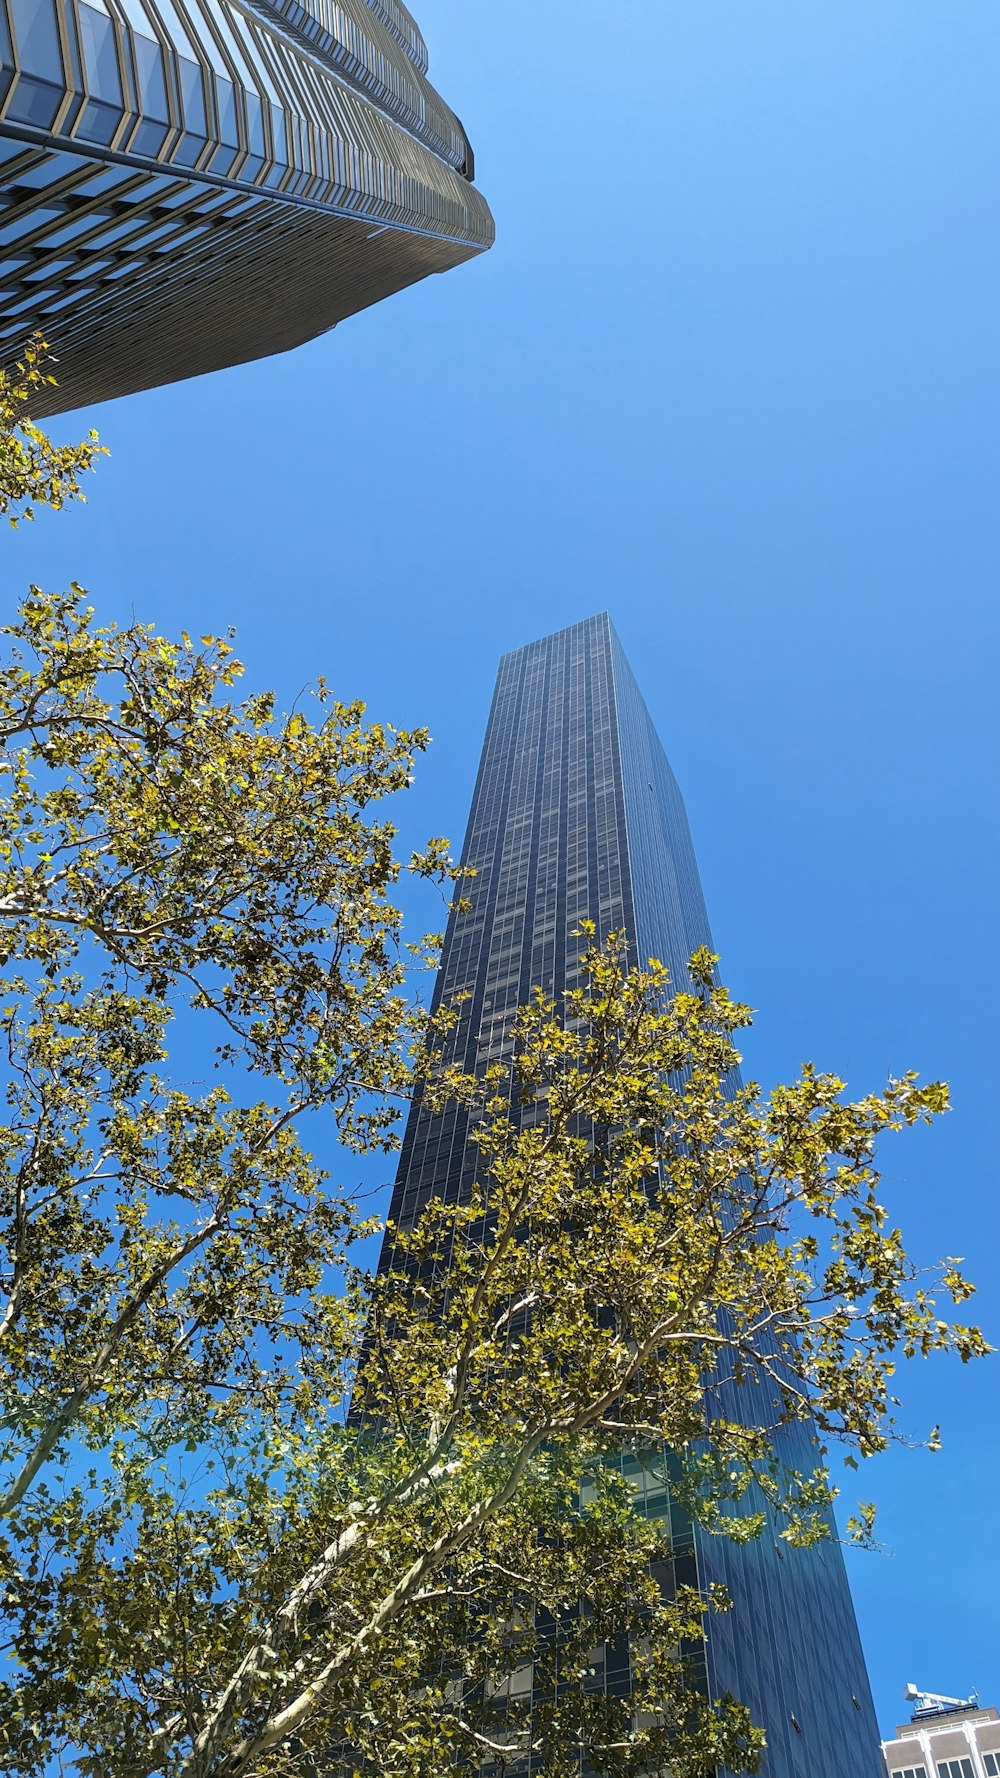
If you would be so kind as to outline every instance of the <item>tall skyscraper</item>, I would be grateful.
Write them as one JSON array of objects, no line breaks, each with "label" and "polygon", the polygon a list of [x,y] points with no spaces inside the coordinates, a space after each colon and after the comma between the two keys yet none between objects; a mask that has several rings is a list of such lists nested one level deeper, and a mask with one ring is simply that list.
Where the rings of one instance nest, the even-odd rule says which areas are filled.
[{"label": "tall skyscraper", "polygon": [[494,234],[488,206],[473,186],[473,153],[462,126],[428,82],[424,39],[399,0],[85,0],[0,0],[0,363],[10,363],[31,331],[41,330],[60,358],[58,389],[34,407],[39,416],[288,349],[426,275],[447,269],[489,247]]},{"label": "tall skyscraper", "polygon": [[[601,614],[502,657],[461,860],[477,872],[467,889],[473,908],[449,921],[436,991],[438,1000],[466,993],[457,1056],[470,1069],[495,1057],[515,1011],[538,985],[557,997],[579,980],[579,920],[589,916],[602,933],[624,929],[634,963],[656,956],[668,965],[675,983],[685,984],[687,959],[711,937],[683,801],[608,614]],[[728,1691],[748,1704],[767,1732],[766,1778],[878,1778],[882,1770],[878,1731],[840,1547],[832,1540],[809,1551],[795,1551],[768,1534],[743,1548],[693,1528],[661,1496],[646,1503],[659,1516],[671,1512],[679,1580],[727,1585],[736,1609],[710,1621],[704,1682],[713,1698]],[[434,1115],[417,1102],[408,1119],[391,1209],[394,1222],[410,1228],[432,1195],[460,1202],[474,1174],[466,1116],[454,1109]],[[628,1650],[609,1648],[604,1654],[603,1685],[620,1695],[630,1690]],[[785,1454],[792,1465],[812,1471],[817,1457],[806,1428],[788,1435]]]}]

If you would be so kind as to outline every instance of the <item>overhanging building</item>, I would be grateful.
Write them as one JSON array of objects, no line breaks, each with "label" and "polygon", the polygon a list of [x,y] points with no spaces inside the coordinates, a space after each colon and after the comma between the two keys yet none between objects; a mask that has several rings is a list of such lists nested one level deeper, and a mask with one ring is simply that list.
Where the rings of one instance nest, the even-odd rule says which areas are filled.
[{"label": "overhanging building", "polygon": [[430,273],[443,271],[490,247],[494,230],[487,205],[473,185],[473,154],[464,129],[428,82],[426,46],[412,17],[398,0],[0,0],[0,363],[12,363],[28,335],[41,330],[59,358],[59,387],[34,404],[39,416],[291,348]]},{"label": "overhanging building", "polygon": [[[638,687],[606,613],[504,655],[500,664],[461,861],[477,873],[466,890],[473,907],[449,922],[436,991],[438,999],[466,994],[455,1059],[471,1070],[497,1054],[513,1015],[538,985],[557,997],[579,980],[579,921],[591,917],[602,935],[624,929],[634,962],[657,955],[682,984],[691,952],[712,941],[683,801]],[[645,1509],[671,1521],[676,1581],[726,1584],[736,1609],[710,1620],[703,1681],[714,1698],[728,1691],[746,1703],[767,1732],[766,1778],[884,1778],[875,1716],[840,1547],[833,1539],[808,1551],[793,1550],[768,1534],[743,1548],[691,1526],[635,1462],[636,1487],[657,1489]],[[403,1228],[411,1227],[432,1195],[459,1202],[474,1178],[467,1119],[459,1109],[434,1115],[417,1102],[408,1119],[390,1215]],[[630,1692],[629,1650],[608,1647],[598,1662],[596,1684],[620,1696]],[[789,1434],[784,1456],[807,1473],[817,1460],[807,1429]],[[528,1761],[508,1771],[529,1774]]]}]

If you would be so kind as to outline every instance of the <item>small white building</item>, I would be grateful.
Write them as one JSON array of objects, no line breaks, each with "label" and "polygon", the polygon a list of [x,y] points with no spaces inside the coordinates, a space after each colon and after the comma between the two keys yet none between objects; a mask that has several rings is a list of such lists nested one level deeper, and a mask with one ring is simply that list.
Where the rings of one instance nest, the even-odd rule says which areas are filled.
[{"label": "small white building", "polygon": [[895,1738],[882,1744],[888,1778],[1000,1778],[1000,1713],[996,1708],[980,1706],[975,1696],[964,1701],[921,1692],[914,1686],[908,1684],[905,1696],[917,1705],[909,1723],[896,1727]]}]

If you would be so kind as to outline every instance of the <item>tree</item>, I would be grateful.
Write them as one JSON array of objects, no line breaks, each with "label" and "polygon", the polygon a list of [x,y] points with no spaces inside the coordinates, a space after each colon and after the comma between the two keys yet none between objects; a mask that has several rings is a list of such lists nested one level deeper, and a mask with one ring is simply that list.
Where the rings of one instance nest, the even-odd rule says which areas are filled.
[{"label": "tree", "polygon": [[[762,1738],[737,1700],[706,1700],[694,1672],[706,1615],[728,1601],[671,1585],[663,1524],[640,1514],[620,1459],[631,1453],[720,1535],[755,1536],[767,1511],[790,1543],[827,1535],[831,1479],[822,1447],[808,1473],[778,1463],[773,1428],[801,1423],[864,1457],[895,1436],[892,1372],[899,1354],[986,1351],[981,1333],[943,1318],[937,1300],[971,1294],[955,1263],[921,1280],[882,1207],[873,1149],[879,1135],[944,1111],[946,1089],[908,1076],[850,1104],[840,1081],[810,1069],[768,1097],[735,1082],[736,1036],[750,1022],[701,952],[678,993],[657,964],[628,973],[620,939],[582,930],[586,983],[558,1007],[540,996],[519,1016],[505,1060],[468,1077],[450,1059],[460,1005],[427,1018],[411,993],[400,912],[394,899],[403,867],[446,884],[454,877],[443,840],[402,866],[381,801],[405,788],[427,735],[383,728],[318,684],[307,705],[283,717],[267,693],[241,699],[231,638],[167,641],[146,626],[100,626],[79,589],[25,600],[0,677],[5,814],[0,865],[0,958],[8,1081],[0,1169],[3,1246],[0,1334],[2,1533],[7,1633],[0,1743],[10,1772],[232,1778],[347,1771],[424,1778],[486,1756],[502,1774],[531,1741],[549,1778],[578,1773],[581,1748],[597,1772],[627,1778],[668,1761],[675,1776],[755,1769]],[[480,1183],[469,1205],[432,1204],[386,1274],[370,1279],[354,1252],[370,1223],[308,1152],[308,1131],[331,1119],[349,1151],[392,1148],[398,1108],[414,1090],[473,1108]],[[637,1681],[628,1703],[586,1690],[593,1645],[628,1635]],[[522,1677],[535,1668],[535,1711],[528,1715]]]},{"label": "tree", "polygon": [[56,446],[30,419],[31,398],[39,390],[57,381],[45,367],[49,361],[48,346],[39,334],[28,341],[21,361],[16,364],[12,374],[0,366],[0,511],[15,529],[21,519],[34,519],[33,501],[57,510],[69,501],[85,499],[79,477],[95,467],[96,456],[106,454],[93,430],[87,439],[73,446]]}]

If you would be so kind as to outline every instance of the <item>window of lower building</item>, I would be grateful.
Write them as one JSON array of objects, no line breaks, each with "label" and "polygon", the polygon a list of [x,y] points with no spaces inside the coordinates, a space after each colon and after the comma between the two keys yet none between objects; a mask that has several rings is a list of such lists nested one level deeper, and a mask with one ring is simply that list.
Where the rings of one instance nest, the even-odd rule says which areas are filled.
[{"label": "window of lower building", "polygon": [[1000,1778],[1000,1753],[985,1752],[982,1757],[987,1778]]},{"label": "window of lower building", "polygon": [[891,1778],[926,1778],[926,1770],[923,1764],[915,1767],[900,1769],[893,1771]]},{"label": "window of lower building", "polygon": [[962,1758],[939,1761],[937,1767],[939,1778],[976,1778],[971,1758],[963,1757]]}]

